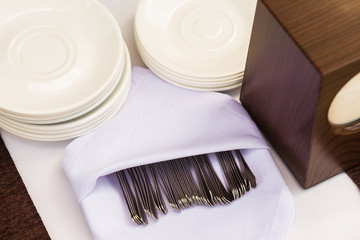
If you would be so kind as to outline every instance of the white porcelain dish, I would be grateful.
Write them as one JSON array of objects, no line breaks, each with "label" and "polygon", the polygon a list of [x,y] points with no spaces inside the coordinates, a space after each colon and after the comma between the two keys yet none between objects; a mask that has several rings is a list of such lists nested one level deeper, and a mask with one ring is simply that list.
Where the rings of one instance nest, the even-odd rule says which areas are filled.
[{"label": "white porcelain dish", "polygon": [[72,114],[90,106],[101,98],[109,88],[117,73],[120,65],[123,47],[123,42],[120,29],[116,21],[107,9],[96,0],[58,1],[39,0],[35,1],[20,0],[16,1],[5,0],[0,2],[0,30],[1,40],[0,51],[5,54],[0,55],[1,76],[0,81],[0,112],[11,114],[15,116],[33,119],[49,119]]},{"label": "white porcelain dish", "polygon": [[195,83],[187,84],[188,83],[182,81],[178,78],[174,77],[170,75],[165,72],[161,71],[155,66],[145,58],[143,58],[144,63],[146,64],[148,68],[154,72],[157,75],[164,80],[177,86],[191,90],[200,91],[224,91],[236,88],[241,86],[242,82],[241,80],[242,78],[235,82],[231,84],[227,85],[221,84],[217,86],[215,86],[211,84],[210,85],[205,83],[201,84],[193,84]]},{"label": "white porcelain dish", "polygon": [[191,80],[187,78],[183,78],[182,76],[167,71],[159,65],[154,62],[151,58],[142,52],[139,52],[139,54],[146,65],[151,69],[158,75],[169,78],[178,83],[191,86],[195,88],[217,88],[215,87],[221,88],[227,86],[233,85],[242,82],[243,74],[227,79],[223,80],[224,79],[220,79],[216,81],[212,78],[209,82],[207,79],[198,80],[200,79],[193,79]]},{"label": "white porcelain dish", "polygon": [[256,1],[248,0],[196,0],[192,1],[184,0],[171,1],[163,0],[143,0],[139,2],[136,14],[135,23],[136,32],[143,47],[155,61],[171,71],[180,73],[186,76],[192,76],[198,78],[220,78],[231,75],[238,74],[244,70],[252,25],[256,5]]},{"label": "white porcelain dish", "polygon": [[48,116],[44,116],[40,117],[38,116],[34,118],[34,116],[24,116],[13,114],[6,112],[5,113],[0,110],[0,116],[2,115],[9,119],[20,122],[31,124],[54,124],[71,120],[83,115],[92,110],[98,106],[106,99],[110,96],[117,86],[119,79],[123,73],[125,64],[125,52],[122,54],[120,66],[118,68],[118,72],[114,76],[112,80],[108,85],[103,94],[95,98],[78,111],[74,109],[74,113],[68,114],[64,114],[57,116],[50,117]]},{"label": "white porcelain dish", "polygon": [[200,82],[196,82],[187,80],[184,80],[178,76],[175,76],[153,63],[152,59],[149,59],[147,55],[142,55],[142,51],[138,51],[143,61],[149,69],[150,69],[157,75],[164,80],[179,87],[185,88],[190,90],[201,91],[224,91],[239,87],[242,83],[242,75],[230,81],[226,82],[218,81],[220,82],[214,82],[212,81],[208,82],[204,80]]},{"label": "white porcelain dish", "polygon": [[189,84],[210,84],[222,86],[238,80],[242,79],[244,72],[240,72],[236,74],[227,76],[225,76],[218,78],[199,78],[191,76],[186,76],[180,73],[172,71],[171,69],[167,69],[150,56],[148,52],[143,47],[138,39],[137,35],[135,30],[135,41],[138,51],[138,52],[142,59],[146,59],[147,62],[151,62],[153,66],[157,66],[155,67],[160,71],[165,72],[168,74],[181,81],[187,82]]},{"label": "white porcelain dish", "polygon": [[118,81],[118,85],[110,96],[101,104],[98,107],[82,116],[72,120],[56,124],[50,124],[36,125],[18,122],[0,116],[0,127],[1,127],[14,134],[29,139],[43,141],[59,141],[74,138],[82,135],[100,126],[110,119],[121,107],[125,101],[130,89],[131,81],[131,65],[130,56],[128,51],[126,48],[126,55],[124,72]]},{"label": "white porcelain dish", "polygon": [[162,79],[172,84],[185,89],[197,91],[225,91],[239,87],[242,85],[242,81],[237,82],[236,84],[221,86],[216,87],[203,85],[199,86],[192,84],[191,85],[182,83],[179,79],[173,77],[168,75],[165,73],[160,71],[154,66],[149,62],[146,61],[146,59],[143,59],[144,62],[151,71],[152,71]]}]

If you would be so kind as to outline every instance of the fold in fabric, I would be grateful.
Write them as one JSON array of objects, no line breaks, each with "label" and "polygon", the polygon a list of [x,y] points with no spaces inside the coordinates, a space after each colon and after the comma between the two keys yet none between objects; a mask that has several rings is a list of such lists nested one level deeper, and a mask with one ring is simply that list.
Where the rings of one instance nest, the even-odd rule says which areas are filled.
[{"label": "fold in fabric", "polygon": [[293,198],[283,180],[267,149],[253,149],[241,151],[243,156],[257,178],[258,186],[248,192],[240,198],[227,205],[218,205],[211,207],[197,206],[182,210],[180,213],[176,212],[168,205],[169,212],[165,215],[159,214],[159,220],[155,221],[148,216],[149,224],[145,226],[138,226],[131,220],[128,210],[115,174],[100,177],[93,192],[80,203],[90,228],[95,239],[114,240],[130,240],[134,239],[163,240],[205,239],[210,240],[228,239],[255,240],[285,240],[293,220],[295,211]]},{"label": "fold in fabric", "polygon": [[209,153],[242,148],[267,148],[266,144],[257,128],[242,105],[228,95],[214,92],[198,92],[183,89],[164,82],[147,69],[135,66],[132,72],[132,82],[130,91],[126,101],[116,116],[103,126],[92,132],[73,141],[66,149],[62,163],[77,196],[79,201],[83,200],[93,189],[98,178],[119,170],[134,166],[205,153]]},{"label": "fold in fabric", "polygon": [[[148,239],[192,239],[199,237],[206,239],[215,239],[235,237],[235,239],[285,239],[294,215],[294,201],[270,154],[269,150],[261,134],[241,104],[225,94],[212,92],[198,92],[182,89],[164,82],[147,69],[136,67],[132,70],[132,86],[126,101],[118,113],[108,122],[96,130],[71,142],[66,149],[62,164],[85,215],[93,235],[95,239],[138,239],[142,237]],[[147,227],[138,226],[131,221],[127,208],[114,172],[129,167],[201,154],[230,150],[241,149],[243,156],[257,177],[258,187],[247,193],[241,198],[226,206],[204,207],[197,207],[186,209],[179,213],[170,210],[166,216],[161,216],[156,224],[150,223]]]}]

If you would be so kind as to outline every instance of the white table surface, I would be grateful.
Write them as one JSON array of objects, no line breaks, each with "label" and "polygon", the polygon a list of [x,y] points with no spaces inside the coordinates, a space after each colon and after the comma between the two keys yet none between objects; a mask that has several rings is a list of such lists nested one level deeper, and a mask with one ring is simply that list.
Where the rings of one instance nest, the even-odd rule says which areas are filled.
[{"label": "white table surface", "polygon": [[[32,199],[41,217],[50,236],[54,240],[82,240],[91,239],[91,235],[76,199],[61,167],[60,161],[66,146],[70,141],[52,142],[41,142],[24,139],[13,135],[1,129],[1,134]],[[273,150],[274,159],[293,195],[296,203],[296,215],[288,236],[288,240],[335,239],[360,240],[360,191],[344,172],[307,190],[302,189],[290,172]],[[138,1],[132,0],[101,0],[113,14],[119,23],[124,39],[128,46],[131,54],[132,66],[144,66],[137,52],[133,38],[133,23],[136,6]],[[239,95],[239,89],[228,92],[233,96]]]}]

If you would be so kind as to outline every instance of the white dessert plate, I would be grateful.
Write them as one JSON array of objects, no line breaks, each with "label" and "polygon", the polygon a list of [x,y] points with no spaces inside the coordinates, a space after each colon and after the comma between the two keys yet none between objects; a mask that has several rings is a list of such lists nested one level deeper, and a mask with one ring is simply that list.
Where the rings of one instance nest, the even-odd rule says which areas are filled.
[{"label": "white dessert plate", "polygon": [[242,76],[228,84],[221,83],[219,84],[214,84],[214,82],[207,83],[205,82],[199,83],[195,83],[193,82],[189,83],[185,81],[182,81],[179,77],[175,77],[168,73],[158,68],[158,66],[154,65],[150,60],[145,57],[141,57],[146,66],[163,80],[175,85],[186,89],[198,91],[225,91],[236,88],[242,85]]},{"label": "white dessert plate", "polygon": [[203,86],[196,86],[192,84],[191,85],[185,84],[181,82],[176,78],[176,79],[171,76],[167,75],[160,71],[155,67],[150,64],[152,63],[146,62],[146,59],[143,59],[143,60],[147,67],[162,79],[172,84],[185,89],[197,91],[225,91],[239,87],[242,85],[242,81],[238,81],[236,84],[221,86],[219,87],[207,86],[201,85]]},{"label": "white dessert plate", "polygon": [[233,75],[226,76],[214,78],[199,78],[191,76],[187,76],[181,73],[175,72],[170,69],[168,69],[159,63],[154,59],[149,54],[143,47],[141,43],[138,39],[136,32],[135,33],[135,41],[139,55],[143,59],[145,58],[147,62],[151,62],[153,66],[155,66],[161,71],[171,75],[175,78],[180,79],[183,81],[187,82],[190,84],[192,83],[197,84],[201,84],[205,83],[206,84],[223,85],[243,77],[244,72],[243,71]]},{"label": "white dessert plate", "polygon": [[119,110],[125,101],[129,91],[131,83],[131,65],[129,51],[126,48],[126,56],[124,73],[120,78],[117,86],[111,95],[101,104],[98,107],[82,116],[72,120],[56,124],[40,125],[29,124],[15,121],[4,117],[0,117],[0,126],[8,131],[25,138],[42,141],[59,141],[74,138],[93,130],[106,122]]},{"label": "white dessert plate", "polygon": [[91,101],[90,101],[85,105],[79,111],[69,114],[65,114],[53,117],[43,116],[41,118],[38,116],[35,118],[31,116],[21,116],[13,114],[6,112],[5,113],[0,110],[0,114],[6,117],[15,121],[27,123],[32,124],[54,124],[71,120],[80,116],[92,110],[98,106],[106,99],[110,96],[118,84],[119,79],[123,73],[125,64],[125,54],[122,54],[121,61],[118,71],[114,76],[112,82],[109,83],[104,93]]},{"label": "white dessert plate", "polygon": [[17,1],[5,0],[0,2],[0,31],[1,39],[0,52],[5,53],[0,55],[1,76],[0,81],[0,108],[2,112],[34,119],[55,118],[65,115],[70,115],[84,108],[104,94],[118,72],[118,66],[120,65],[123,47],[123,42],[120,29],[116,21],[108,10],[98,1],[93,0],[61,1],[53,1],[41,0],[33,1],[21,0]]},{"label": "white dessert plate", "polygon": [[244,71],[256,3],[256,1],[250,0],[196,0],[192,1],[184,0],[171,1],[165,0],[141,0],[138,5],[135,20],[136,31],[140,42],[152,58],[166,68],[184,75],[200,78],[220,78],[226,76],[237,74]]},{"label": "white dessert plate", "polygon": [[157,64],[148,56],[147,56],[141,52],[139,52],[139,54],[146,65],[150,68],[155,72],[172,79],[177,82],[187,85],[198,87],[213,88],[218,87],[222,87],[240,83],[242,81],[243,75],[244,74],[240,74],[231,78],[225,79],[219,79],[215,81],[215,79],[208,80],[206,79],[193,79],[191,80],[187,78],[184,78],[180,75],[178,75],[168,71]]},{"label": "white dessert plate", "polygon": [[149,61],[145,58],[143,58],[143,60],[147,67],[150,69],[157,75],[164,80],[173,84],[177,86],[191,90],[202,91],[224,91],[239,87],[242,83],[242,77],[233,82],[232,82],[228,84],[219,84],[215,85],[214,83],[207,84],[206,82],[200,83],[202,84],[197,84],[193,82],[189,83],[180,79],[160,70]]}]

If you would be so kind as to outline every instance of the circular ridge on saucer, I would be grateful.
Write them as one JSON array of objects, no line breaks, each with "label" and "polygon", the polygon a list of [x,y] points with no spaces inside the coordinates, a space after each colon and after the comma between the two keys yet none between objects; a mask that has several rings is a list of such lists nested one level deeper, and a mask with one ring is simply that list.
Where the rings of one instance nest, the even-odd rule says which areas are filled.
[{"label": "circular ridge on saucer", "polygon": [[66,5],[51,1],[20,1],[6,1],[8,7],[0,9],[0,33],[2,37],[1,52],[5,53],[0,56],[0,66],[2,70],[0,74],[0,112],[4,115],[8,114],[20,118],[36,120],[49,120],[71,115],[91,105],[104,95],[117,77],[123,56],[123,39],[117,22],[107,9],[99,1],[67,1]]},{"label": "circular ridge on saucer", "polygon": [[118,77],[116,87],[109,97],[102,102],[99,106],[83,115],[71,120],[54,124],[32,124],[15,121],[2,116],[0,116],[0,127],[16,135],[29,139],[43,141],[57,141],[69,139],[77,137],[87,133],[87,132],[91,131],[100,126],[110,119],[121,107],[125,101],[130,89],[131,81],[131,64],[129,52],[125,44],[125,67],[122,75]]},{"label": "circular ridge on saucer", "polygon": [[135,42],[141,57],[149,68],[165,80],[188,89],[210,91],[221,91],[238,87],[242,81],[256,4],[256,1],[250,0],[239,1],[235,0],[196,0],[192,1],[182,0],[177,1],[155,0],[141,0],[138,5],[135,18],[134,31]]}]

